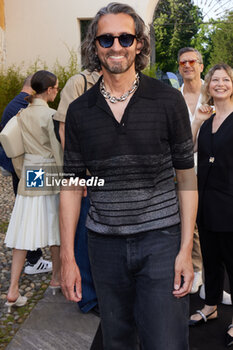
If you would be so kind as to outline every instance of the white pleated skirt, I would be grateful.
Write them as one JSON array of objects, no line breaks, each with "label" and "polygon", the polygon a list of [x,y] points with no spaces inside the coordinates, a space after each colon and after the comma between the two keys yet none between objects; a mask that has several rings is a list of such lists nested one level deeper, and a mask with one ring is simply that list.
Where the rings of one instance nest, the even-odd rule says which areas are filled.
[{"label": "white pleated skirt", "polygon": [[55,195],[27,196],[17,195],[6,235],[5,240],[6,247],[12,248],[30,250],[35,250],[47,246],[60,245],[59,218],[59,194],[53,194]]}]

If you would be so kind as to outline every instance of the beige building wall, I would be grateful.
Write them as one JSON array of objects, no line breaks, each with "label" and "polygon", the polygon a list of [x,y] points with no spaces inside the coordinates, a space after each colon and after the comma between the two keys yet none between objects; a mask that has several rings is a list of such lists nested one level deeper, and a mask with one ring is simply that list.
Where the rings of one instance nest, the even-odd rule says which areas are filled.
[{"label": "beige building wall", "polygon": [[[25,66],[32,64],[38,59],[45,61],[49,68],[52,68],[55,61],[58,60],[62,64],[66,64],[69,57],[69,50],[73,49],[78,51],[80,47],[80,19],[91,19],[101,7],[106,5],[111,1],[101,0],[21,0],[7,0],[5,3],[5,32],[6,54],[6,66],[17,64],[21,65],[23,61]],[[127,4],[133,6],[142,17],[148,25],[151,22],[154,10],[158,0],[128,0]],[[0,5],[4,1],[0,0]],[[127,1],[120,1],[119,2],[124,3]]]},{"label": "beige building wall", "polygon": [[5,45],[5,34],[4,30],[0,27],[0,69],[4,67],[6,62],[6,58]]},{"label": "beige building wall", "polygon": [[4,4],[4,0],[0,0],[0,68],[4,66],[5,62],[5,17]]},{"label": "beige building wall", "polygon": [[3,29],[4,31],[5,27],[5,17],[4,4],[4,0],[0,0],[0,25],[1,29]]}]

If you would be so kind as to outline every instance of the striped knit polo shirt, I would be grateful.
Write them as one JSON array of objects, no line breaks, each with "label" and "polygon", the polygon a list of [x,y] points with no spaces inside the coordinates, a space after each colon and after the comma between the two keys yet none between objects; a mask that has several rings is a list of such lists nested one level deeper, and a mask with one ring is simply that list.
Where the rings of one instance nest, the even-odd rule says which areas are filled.
[{"label": "striped knit polo shirt", "polygon": [[99,85],[100,81],[83,95],[70,104],[67,114],[65,136],[64,173],[73,173],[80,178],[85,177],[86,167],[90,172],[92,176],[104,179],[104,187],[93,186],[89,188],[91,206],[88,215],[86,225],[90,230],[100,234],[127,235],[168,227],[180,223],[177,197],[174,184],[174,169],[188,169],[193,167],[193,145],[187,108],[184,100],[179,91],[141,73],[139,87],[130,100],[120,123],[117,122],[100,91]]}]

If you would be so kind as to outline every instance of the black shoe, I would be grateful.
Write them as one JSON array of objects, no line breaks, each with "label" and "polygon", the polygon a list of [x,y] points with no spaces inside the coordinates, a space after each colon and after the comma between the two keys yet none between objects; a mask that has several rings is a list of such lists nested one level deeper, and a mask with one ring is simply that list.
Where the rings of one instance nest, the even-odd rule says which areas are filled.
[{"label": "black shoe", "polygon": [[233,324],[229,325],[226,335],[225,343],[227,347],[229,347],[233,345],[233,336],[231,336],[228,332],[229,329],[232,328],[233,328]]},{"label": "black shoe", "polygon": [[[189,319],[189,326],[194,326],[202,324],[207,322],[208,318],[217,311],[217,307],[215,310],[207,315],[206,315],[200,310],[196,310],[196,313],[200,314],[202,318],[199,320],[195,320]],[[214,317],[216,318],[210,318],[209,321],[214,320],[215,320],[219,317]]]}]

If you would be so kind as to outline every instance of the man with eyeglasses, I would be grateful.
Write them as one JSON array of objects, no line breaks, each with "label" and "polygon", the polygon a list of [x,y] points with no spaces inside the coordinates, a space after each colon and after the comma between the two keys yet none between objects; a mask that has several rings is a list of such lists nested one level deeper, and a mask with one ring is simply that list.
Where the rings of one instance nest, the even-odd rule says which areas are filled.
[{"label": "man with eyeglasses", "polygon": [[[64,173],[73,173],[81,179],[88,168],[92,176],[104,179],[104,187],[91,186],[89,190],[91,204],[87,219],[89,255],[99,304],[103,336],[104,350],[137,350],[137,334],[144,350],[158,349],[165,350],[188,350],[188,294],[191,288],[193,276],[191,256],[193,234],[197,204],[196,177],[194,172],[192,135],[186,105],[179,91],[154,79],[147,77],[139,72],[148,64],[149,50],[149,41],[144,22],[132,8],[125,4],[112,3],[99,10],[89,27],[82,49],[85,68],[92,71],[101,69],[103,74],[98,83],[70,105],[67,113],[65,130]],[[82,196],[82,190],[73,186],[68,190],[62,189],[60,200],[62,284],[63,293],[69,300],[78,301],[82,298],[80,273],[75,261],[73,251],[73,242]],[[176,194],[173,171],[175,167],[179,190],[179,207]]]},{"label": "man with eyeglasses", "polygon": [[[181,87],[181,92],[186,102],[188,109],[190,121],[192,125],[196,112],[201,105],[202,99],[201,89],[204,82],[201,78],[201,74],[204,68],[202,55],[199,51],[194,48],[190,47],[186,47],[179,50],[178,55],[179,71],[183,79],[183,83]],[[197,229],[194,232],[193,246],[192,257],[194,272],[194,278],[192,288],[190,293],[195,294],[198,290],[201,285],[200,293],[200,297],[205,300],[205,291],[202,279],[202,258],[199,239],[199,235]],[[224,290],[223,295],[222,303],[227,305],[231,304],[231,299],[230,294],[225,291]],[[197,165],[197,152],[194,156],[195,161],[195,165]]]}]

